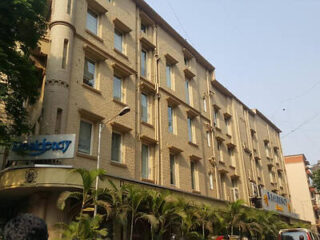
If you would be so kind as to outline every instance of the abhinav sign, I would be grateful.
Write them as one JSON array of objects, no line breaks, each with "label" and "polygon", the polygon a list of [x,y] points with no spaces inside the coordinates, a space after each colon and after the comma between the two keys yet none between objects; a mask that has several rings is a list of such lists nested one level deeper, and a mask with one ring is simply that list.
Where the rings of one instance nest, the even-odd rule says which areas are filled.
[{"label": "abhinav sign", "polygon": [[9,154],[8,160],[44,160],[53,159],[72,158],[74,157],[75,139],[75,134],[60,134],[58,135],[43,135],[33,136],[24,141],[17,141],[13,142],[11,150]]}]

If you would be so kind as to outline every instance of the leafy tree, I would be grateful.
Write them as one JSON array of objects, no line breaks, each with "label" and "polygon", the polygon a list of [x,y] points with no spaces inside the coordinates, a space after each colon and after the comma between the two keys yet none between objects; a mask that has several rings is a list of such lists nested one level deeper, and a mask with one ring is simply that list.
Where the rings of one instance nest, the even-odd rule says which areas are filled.
[{"label": "leafy tree", "polygon": [[38,94],[38,87],[40,84],[40,77],[39,72],[35,67],[30,58],[32,50],[36,48],[39,40],[45,33],[46,28],[47,0],[1,0],[0,3],[0,91],[0,106],[5,107],[4,112],[0,113],[1,116],[0,121],[0,143],[5,144],[9,142],[12,137],[21,135],[27,133],[30,129],[27,118],[26,103],[31,104],[36,102]]},{"label": "leafy tree", "polygon": [[103,189],[98,189],[98,191],[91,189],[94,183],[97,178],[103,179],[105,171],[101,169],[88,170],[79,168],[80,169],[73,169],[70,173],[76,173],[80,175],[82,180],[82,192],[74,191],[75,192],[66,191],[60,194],[57,204],[59,209],[64,210],[66,203],[68,199],[75,199],[80,201],[81,203],[79,215],[76,220],[67,225],[65,224],[58,224],[58,226],[64,230],[63,235],[64,239],[78,240],[95,239],[101,239],[98,237],[107,235],[107,228],[99,229],[104,216],[98,215],[92,217],[85,212],[93,212],[95,206],[99,206],[104,208],[108,214],[110,211],[109,205],[104,202],[98,200],[98,196],[105,194],[106,191]]},{"label": "leafy tree", "polygon": [[320,191],[320,169],[319,169],[315,171],[314,170],[312,177],[313,185],[318,189],[316,190]]}]

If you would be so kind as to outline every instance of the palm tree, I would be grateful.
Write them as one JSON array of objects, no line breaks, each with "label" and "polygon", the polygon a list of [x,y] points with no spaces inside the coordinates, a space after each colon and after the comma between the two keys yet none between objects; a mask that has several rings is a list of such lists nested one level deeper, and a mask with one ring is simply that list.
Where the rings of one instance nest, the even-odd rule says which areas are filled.
[{"label": "palm tree", "polygon": [[103,219],[101,215],[96,215],[96,216],[92,218],[88,215],[87,214],[83,214],[81,218],[79,217],[78,216],[77,221],[73,221],[69,224],[61,224],[60,226],[64,231],[62,234],[62,240],[84,240],[93,239],[102,240],[101,236],[105,238],[108,234],[108,233],[106,228],[100,229],[100,225]]},{"label": "palm tree", "polygon": [[195,206],[195,209],[196,207],[194,214],[197,220],[198,225],[201,227],[201,231],[202,239],[206,239],[206,230],[208,230],[212,235],[213,231],[213,223],[217,216],[216,217],[216,212],[213,208],[208,205],[204,204],[200,205]]},{"label": "palm tree", "polygon": [[127,203],[128,209],[131,215],[130,228],[130,238],[128,239],[132,240],[133,236],[134,225],[136,218],[139,213],[139,209],[144,202],[147,198],[147,192],[143,189],[140,187],[128,184],[129,185],[124,185],[127,196]]},{"label": "palm tree", "polygon": [[94,206],[99,204],[103,207],[108,211],[108,206],[106,203],[97,201],[98,194],[104,194],[106,190],[100,189],[97,191],[93,190],[92,187],[97,177],[103,179],[105,172],[101,169],[88,170],[79,168],[80,169],[73,169],[70,173],[76,173],[80,175],[82,180],[82,192],[74,191],[75,192],[66,191],[60,194],[57,203],[58,209],[64,210],[66,203],[68,199],[75,199],[80,201],[81,203],[79,215],[76,219],[76,221],[71,222],[69,227],[65,226],[67,225],[60,224],[65,230],[64,234],[70,237],[73,236],[73,238],[68,239],[86,239],[87,236],[102,234],[101,236],[106,236],[106,229],[99,230],[100,224],[102,220],[102,216],[97,215],[93,218],[83,212],[89,212],[94,210]]},{"label": "palm tree", "polygon": [[175,207],[176,200],[173,196],[168,194],[168,192],[161,192],[153,190],[147,190],[148,195],[146,205],[146,212],[141,213],[141,218],[148,220],[151,230],[151,236],[152,240],[155,239],[159,240],[163,239],[164,235],[171,229],[169,228],[174,228],[179,223],[179,217]]}]

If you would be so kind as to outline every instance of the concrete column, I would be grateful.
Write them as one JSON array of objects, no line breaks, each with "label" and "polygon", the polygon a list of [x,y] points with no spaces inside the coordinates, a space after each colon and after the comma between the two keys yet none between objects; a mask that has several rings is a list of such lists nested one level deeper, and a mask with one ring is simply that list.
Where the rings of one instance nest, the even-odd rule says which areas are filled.
[{"label": "concrete column", "polygon": [[[47,61],[46,75],[46,79],[42,120],[41,125],[41,133],[45,134],[64,133],[66,129],[66,120],[68,108],[70,77],[71,71],[73,42],[75,29],[73,24],[74,20],[75,0],[61,0],[57,1],[53,1],[51,21],[49,25],[50,31],[50,50]],[[58,118],[59,124],[56,123]],[[63,59],[65,56],[65,62]]]}]

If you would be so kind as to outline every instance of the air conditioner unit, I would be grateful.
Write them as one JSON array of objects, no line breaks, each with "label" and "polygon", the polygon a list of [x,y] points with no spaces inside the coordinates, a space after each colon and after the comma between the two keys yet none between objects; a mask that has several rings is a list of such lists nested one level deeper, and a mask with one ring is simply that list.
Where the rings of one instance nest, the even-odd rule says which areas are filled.
[{"label": "air conditioner unit", "polygon": [[233,187],[231,190],[231,194],[233,202],[234,201],[236,201],[240,199],[239,190],[239,188],[237,187]]}]

